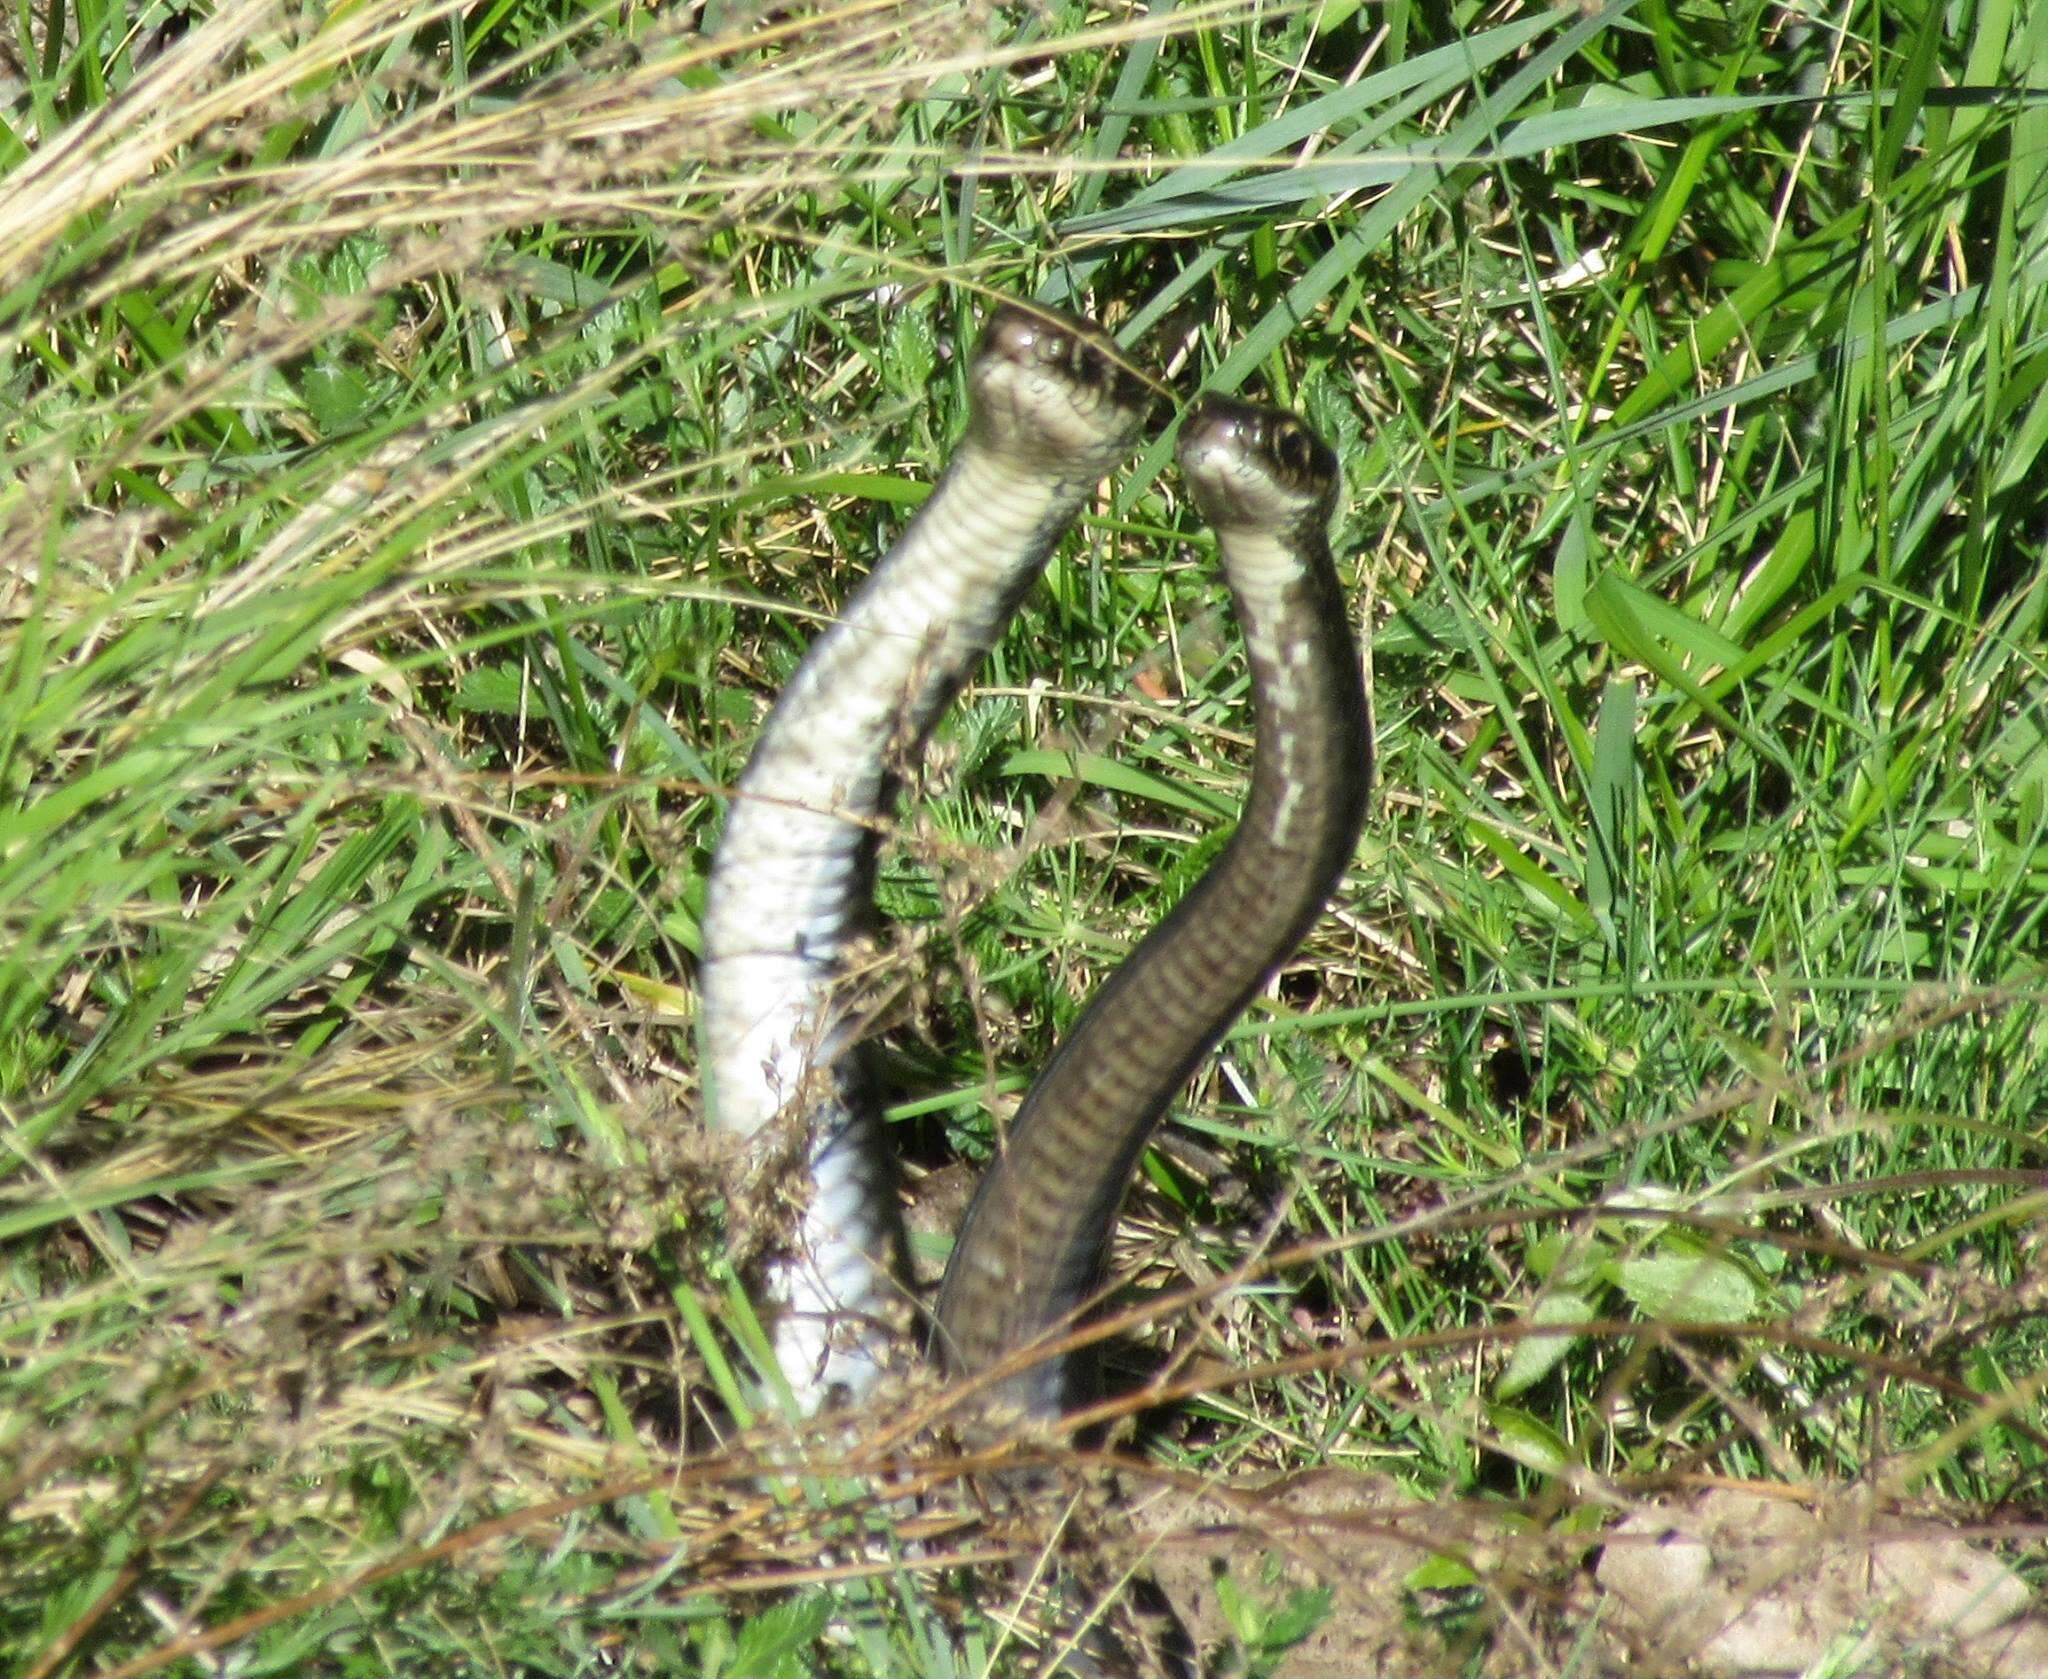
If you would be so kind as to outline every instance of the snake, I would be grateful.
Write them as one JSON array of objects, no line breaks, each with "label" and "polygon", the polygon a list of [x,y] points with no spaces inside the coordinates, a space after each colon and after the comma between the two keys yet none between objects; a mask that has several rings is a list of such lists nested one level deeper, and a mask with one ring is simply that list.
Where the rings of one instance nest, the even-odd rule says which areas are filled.
[{"label": "snake", "polygon": [[873,885],[880,832],[907,764],[1005,625],[1098,484],[1132,449],[1153,401],[1146,383],[1090,324],[1041,307],[1004,303],[992,310],[967,367],[968,419],[964,434],[923,506],[802,660],[771,709],[733,794],[707,884],[699,957],[699,1061],[708,1122],[767,1154],[778,1136],[806,1153],[810,1193],[797,1232],[764,1280],[773,1322],[774,1358],[801,1412],[867,1395],[888,1367],[894,1320],[910,1297],[894,1158],[884,1144],[876,1083],[862,1050],[866,1021],[851,981],[873,926]]},{"label": "snake", "polygon": [[1085,1401],[1091,1372],[1081,1357],[1049,1355],[1017,1367],[1027,1350],[1058,1335],[1096,1295],[1116,1217],[1138,1158],[1168,1105],[1237,1017],[1296,950],[1322,912],[1353,852],[1364,819],[1373,768],[1372,723],[1362,673],[1327,535],[1340,477],[1333,452],[1294,414],[1213,396],[1189,412],[1177,445],[1180,471],[1195,506],[1212,530],[1249,662],[1256,735],[1250,787],[1239,825],[1215,863],[1103,983],[1031,1085],[962,1222],[936,1304],[935,1353],[952,1376],[985,1380],[982,1402],[994,1410],[1050,1419]]}]

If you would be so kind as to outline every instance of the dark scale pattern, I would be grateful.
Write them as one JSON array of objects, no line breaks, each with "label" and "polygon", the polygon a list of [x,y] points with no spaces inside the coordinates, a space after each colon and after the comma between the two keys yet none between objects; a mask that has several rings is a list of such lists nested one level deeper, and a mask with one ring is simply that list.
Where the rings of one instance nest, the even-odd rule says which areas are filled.
[{"label": "dark scale pattern", "polygon": [[[1215,865],[1100,989],[1032,1087],[965,1218],[938,1303],[937,1352],[952,1373],[981,1373],[1062,1328],[1093,1294],[1126,1185],[1150,1133],[1194,1069],[1318,919],[1352,852],[1364,817],[1371,774],[1370,712],[1326,533],[1337,484],[1334,457],[1291,414],[1212,401],[1190,418],[1181,438],[1181,461],[1196,503],[1214,527],[1251,662],[1258,743],[1249,798],[1239,827]],[[1054,1416],[1083,1396],[1076,1361],[1047,1359],[1000,1385],[997,1400],[1033,1415]]]}]

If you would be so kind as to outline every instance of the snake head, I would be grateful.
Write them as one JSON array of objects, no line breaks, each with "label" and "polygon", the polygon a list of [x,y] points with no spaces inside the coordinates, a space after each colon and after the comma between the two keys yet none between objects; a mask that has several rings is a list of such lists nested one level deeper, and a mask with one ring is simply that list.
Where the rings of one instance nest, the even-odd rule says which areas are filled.
[{"label": "snake head", "polygon": [[1198,400],[1182,427],[1178,449],[1182,470],[1196,504],[1211,526],[1291,528],[1305,521],[1327,522],[1341,481],[1335,453],[1297,416],[1287,411],[1211,395]]},{"label": "snake head", "polygon": [[1155,404],[1145,381],[1122,361],[1111,342],[1089,324],[1044,306],[1003,303],[990,314],[970,368],[971,409],[969,435],[977,445],[1034,468],[1094,480],[1113,468],[1129,451]]}]

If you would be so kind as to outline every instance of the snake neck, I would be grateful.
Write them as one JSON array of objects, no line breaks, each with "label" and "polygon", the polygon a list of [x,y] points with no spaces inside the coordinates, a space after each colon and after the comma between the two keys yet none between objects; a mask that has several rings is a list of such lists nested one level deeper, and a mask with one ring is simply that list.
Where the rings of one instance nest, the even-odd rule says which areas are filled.
[{"label": "snake neck", "polygon": [[751,1136],[785,1110],[809,1079],[851,1052],[854,1040],[842,965],[849,944],[868,930],[882,812],[893,802],[901,766],[910,760],[1034,579],[1090,487],[1015,470],[996,453],[965,441],[910,527],[812,648],[773,709],[737,789],[707,889],[704,940],[716,983],[706,982],[700,1026],[709,1111],[715,1125]]}]

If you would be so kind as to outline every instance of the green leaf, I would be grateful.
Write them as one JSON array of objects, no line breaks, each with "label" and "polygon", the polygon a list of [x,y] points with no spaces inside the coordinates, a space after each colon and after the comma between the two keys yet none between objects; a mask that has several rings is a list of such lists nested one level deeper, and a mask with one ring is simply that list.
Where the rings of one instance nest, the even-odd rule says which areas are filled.
[{"label": "green leaf", "polygon": [[1527,1263],[1531,1274],[1554,1289],[1578,1287],[1600,1277],[1612,1251],[1604,1240],[1587,1232],[1567,1229],[1550,1231],[1530,1244]]},{"label": "green leaf", "polygon": [[1496,1403],[1487,1405],[1485,1413],[1496,1437],[1491,1443],[1495,1449],[1525,1466],[1545,1474],[1561,1474],[1575,1467],[1578,1460],[1561,1435],[1529,1413],[1515,1407]]},{"label": "green leaf", "polygon": [[1576,635],[1587,627],[1584,603],[1592,549],[1583,498],[1574,498],[1574,505],[1559,535],[1553,563],[1553,608],[1559,628]]},{"label": "green leaf", "polygon": [[[1495,1393],[1501,1399],[1512,1398],[1544,1378],[1569,1352],[1579,1337],[1547,1333],[1518,1337],[1508,1363],[1496,1384]],[[1557,1290],[1540,1295],[1524,1321],[1532,1325],[1551,1326],[1582,1324],[1598,1316],[1595,1304],[1587,1295],[1572,1290]]]},{"label": "green leaf", "polygon": [[1411,1591],[1446,1591],[1466,1588],[1478,1583],[1478,1576],[1469,1565],[1451,1556],[1439,1553],[1430,1556],[1410,1571],[1403,1583]]},{"label": "green leaf", "polygon": [[1054,780],[1076,780],[1114,793],[1210,817],[1234,815],[1232,808],[1208,793],[1169,782],[1117,760],[1094,754],[1028,749],[1013,753],[1000,765],[998,774],[1009,776],[1039,776]]},{"label": "green leaf", "polygon": [[361,429],[372,409],[373,395],[369,382],[343,360],[323,356],[308,367],[301,379],[301,394],[318,430],[330,437]]},{"label": "green leaf", "polygon": [[1597,720],[1588,791],[1592,838],[1588,859],[1586,894],[1588,906],[1612,940],[1618,936],[1617,923],[1626,917],[1635,849],[1636,769],[1633,753],[1636,724],[1636,692],[1633,680],[1613,677],[1605,686]]},{"label": "green leaf", "polygon": [[920,309],[904,308],[891,315],[884,345],[884,362],[890,386],[895,393],[907,397],[923,392],[929,384],[938,363],[937,339],[929,316]]},{"label": "green leaf", "polygon": [[520,666],[511,664],[473,666],[464,673],[454,697],[456,708],[468,713],[519,716],[529,703],[526,674]]},{"label": "green leaf", "polygon": [[1270,1652],[1284,1650],[1303,1640],[1329,1617],[1333,1601],[1333,1592],[1327,1586],[1297,1588],[1292,1591],[1285,1602],[1268,1616],[1264,1630],[1263,1642]]},{"label": "green leaf", "polygon": [[1613,1280],[1646,1317],[1684,1322],[1729,1323],[1753,1321],[1759,1313],[1760,1290],[1745,1267],[1725,1253],[1672,1240],[1655,1251],[1618,1262],[1612,1269]]},{"label": "green leaf", "polygon": [[832,1600],[824,1591],[813,1591],[799,1598],[756,1611],[744,1619],[737,1637],[734,1659],[727,1671],[728,1679],[793,1679],[805,1670],[801,1658],[811,1650],[832,1618]]},{"label": "green leaf", "polygon": [[891,473],[844,471],[828,471],[806,474],[762,476],[731,498],[730,507],[736,510],[793,501],[839,500],[872,502],[890,506],[917,507],[931,494],[931,483]]}]

